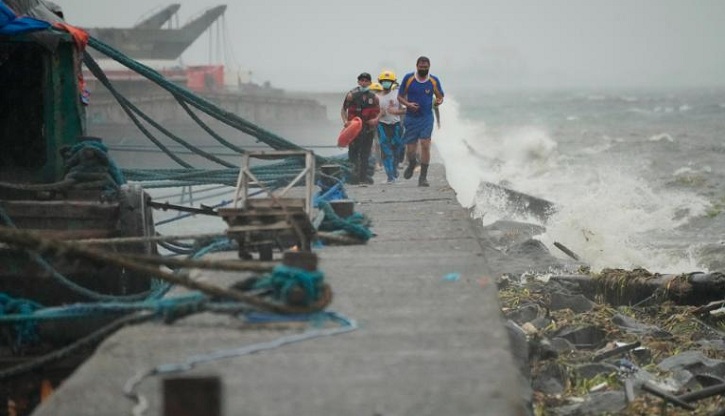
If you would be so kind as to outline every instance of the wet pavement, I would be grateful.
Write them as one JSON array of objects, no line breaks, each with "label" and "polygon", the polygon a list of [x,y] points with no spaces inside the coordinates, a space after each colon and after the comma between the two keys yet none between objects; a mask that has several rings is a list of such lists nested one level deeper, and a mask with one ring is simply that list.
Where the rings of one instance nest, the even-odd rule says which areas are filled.
[{"label": "wet pavement", "polygon": [[[136,414],[163,415],[163,380],[182,377],[210,377],[221,381],[221,415],[528,415],[529,389],[523,384],[509,348],[509,341],[500,312],[495,280],[503,264],[500,252],[490,245],[486,233],[456,200],[455,194],[445,181],[443,165],[432,165],[429,174],[430,188],[419,188],[415,179],[394,184],[382,184],[384,177],[378,172],[375,185],[349,187],[348,194],[356,202],[355,210],[370,217],[375,235],[366,245],[330,246],[315,250],[320,258],[319,268],[334,291],[334,300],[328,309],[355,321],[357,329],[338,334],[302,340],[247,355],[238,354],[264,343],[290,339],[310,329],[298,322],[284,322],[271,325],[250,325],[240,318],[223,314],[199,313],[169,324],[154,322],[124,328],[103,342],[92,356],[33,415],[131,415],[138,402],[124,395],[124,388],[148,407],[136,406]],[[194,270],[193,277],[225,287],[244,279],[245,275]],[[148,374],[151,369],[173,369],[162,365],[191,361],[196,365],[165,374]],[[336,329],[334,322],[318,323],[311,330]],[[236,253],[220,253],[207,258],[234,258]],[[179,288],[173,294],[185,293]]]}]

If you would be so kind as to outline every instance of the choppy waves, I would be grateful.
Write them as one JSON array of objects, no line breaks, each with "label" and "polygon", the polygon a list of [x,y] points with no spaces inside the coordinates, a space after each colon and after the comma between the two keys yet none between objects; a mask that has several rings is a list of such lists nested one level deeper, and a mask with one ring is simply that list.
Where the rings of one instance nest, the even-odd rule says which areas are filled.
[{"label": "choppy waves", "polygon": [[[521,124],[509,111],[505,123],[484,124],[485,114],[479,119],[461,116],[461,106],[452,98],[441,108],[444,128],[434,133],[434,143],[445,163],[449,182],[456,190],[463,205],[473,207],[485,225],[500,221],[522,221],[545,226],[546,232],[536,237],[549,246],[555,241],[563,242],[596,269],[607,267],[644,267],[654,271],[685,272],[704,268],[697,256],[697,245],[709,244],[720,236],[706,236],[693,241],[692,235],[678,234],[694,220],[706,218],[713,205],[694,185],[681,182],[671,187],[673,179],[686,177],[684,157],[690,146],[687,133],[679,142],[676,133],[651,131],[659,125],[630,123],[625,130],[606,108],[598,111],[611,117],[611,130],[622,135],[616,139],[586,132],[602,130],[602,126],[593,124],[587,116],[598,109],[606,98],[586,98],[595,108],[580,108],[581,117],[572,111],[573,105],[562,105],[560,114],[544,99],[528,100],[521,109]],[[481,180],[553,202],[558,209],[544,220],[523,210],[512,209],[505,196],[477,193]],[[672,109],[692,114],[692,107],[681,105]],[[531,117],[533,105],[540,107],[542,117]],[[566,114],[577,119],[566,125]],[[516,109],[515,105],[507,103],[508,111]],[[715,174],[701,170],[702,174]]]}]

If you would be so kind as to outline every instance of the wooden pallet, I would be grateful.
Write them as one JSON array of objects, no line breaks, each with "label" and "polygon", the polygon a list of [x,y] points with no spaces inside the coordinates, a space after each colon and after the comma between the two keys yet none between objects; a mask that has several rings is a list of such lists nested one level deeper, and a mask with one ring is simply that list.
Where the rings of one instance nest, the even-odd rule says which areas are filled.
[{"label": "wooden pallet", "polygon": [[[274,246],[284,250],[295,245],[299,250],[310,251],[312,239],[316,231],[311,221],[312,211],[312,200],[315,172],[315,161],[313,152],[306,150],[295,150],[293,151],[273,151],[247,152],[243,154],[232,208],[218,209],[218,213],[229,225],[227,235],[238,242],[240,258],[247,259],[251,258],[250,251],[257,251],[261,260],[272,260]],[[296,177],[280,189],[267,188],[252,172],[249,159],[255,158],[265,160],[283,159],[297,156],[304,160],[304,166]],[[304,183],[304,198],[290,198],[288,193],[293,187]],[[249,190],[253,183],[267,196],[261,197],[251,197]]]},{"label": "wooden pallet", "polygon": [[254,206],[246,208],[233,208],[219,209],[218,213],[228,225],[227,235],[238,242],[240,258],[249,258],[249,253],[254,251],[259,252],[260,260],[268,261],[272,259],[272,251],[275,246],[283,250],[295,245],[299,250],[310,251],[311,243],[316,231],[303,207],[304,200],[282,206],[277,205],[275,200],[255,199],[247,202],[256,201],[246,204]]}]

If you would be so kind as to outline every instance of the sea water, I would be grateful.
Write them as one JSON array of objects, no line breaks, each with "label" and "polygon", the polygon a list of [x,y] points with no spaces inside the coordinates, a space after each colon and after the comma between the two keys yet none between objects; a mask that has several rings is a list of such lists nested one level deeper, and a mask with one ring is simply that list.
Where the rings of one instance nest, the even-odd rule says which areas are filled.
[{"label": "sea water", "polygon": [[[446,166],[448,180],[463,206],[472,207],[484,225],[510,220],[544,225],[546,232],[535,237],[548,246],[553,254],[566,256],[552,245],[560,241],[594,269],[642,267],[658,273],[679,273],[695,271],[715,271],[724,265],[725,197],[725,90],[573,91],[470,93],[449,97],[441,108],[442,128],[434,132],[434,146]],[[551,201],[557,210],[544,220],[518,212],[506,212],[498,202],[476,191],[482,180]]]},{"label": "sea water", "polygon": [[[594,90],[449,93],[440,109],[442,126],[433,133],[434,161],[445,163],[447,178],[462,206],[473,209],[477,218],[484,226],[505,220],[542,225],[546,231],[534,237],[546,245],[555,256],[567,257],[552,244],[559,242],[574,252],[595,271],[605,268],[642,268],[661,273],[682,273],[694,271],[719,271],[725,268],[725,188],[725,89],[700,89],[696,90]],[[519,211],[507,211],[507,205],[478,191],[481,180],[550,201],[556,206],[556,211],[545,219]],[[214,205],[231,199],[231,187],[225,191],[206,187],[195,187],[192,195],[176,190],[150,190],[155,199],[161,201]],[[159,226],[159,231],[168,234],[223,232],[226,226],[219,218],[197,216]],[[339,127],[335,124],[320,131],[318,142],[305,143],[326,156],[345,152],[329,148]],[[172,212],[157,212],[157,218],[165,220],[178,214]]]}]

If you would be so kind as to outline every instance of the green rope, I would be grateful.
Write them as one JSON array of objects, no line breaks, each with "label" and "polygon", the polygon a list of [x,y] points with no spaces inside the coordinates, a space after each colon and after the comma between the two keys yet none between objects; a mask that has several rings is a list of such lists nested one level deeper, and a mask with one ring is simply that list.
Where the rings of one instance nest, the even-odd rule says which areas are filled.
[{"label": "green rope", "polygon": [[342,218],[335,213],[329,202],[320,199],[318,207],[324,211],[324,218],[319,227],[319,231],[338,231],[342,230],[364,242],[369,240],[373,235],[372,231],[368,228],[370,224],[370,220],[363,215],[357,212],[346,218]]},{"label": "green rope", "polygon": [[[221,184],[235,187],[238,177],[239,169],[220,169],[216,170],[196,169],[169,169],[161,170],[129,169],[122,171],[127,179],[136,182],[142,182],[145,188],[158,188],[178,186]],[[287,183],[296,177],[304,166],[304,162],[297,158],[289,158],[279,163],[256,166],[250,169],[259,180],[268,183],[279,184],[286,181]]]},{"label": "green rope", "polygon": [[301,289],[304,294],[304,305],[308,306],[316,302],[321,297],[324,276],[322,272],[318,271],[309,271],[299,268],[292,267],[280,264],[276,266],[271,273],[260,278],[254,285],[254,290],[270,290],[274,299],[286,304],[290,304],[290,296],[295,288]]},{"label": "green rope", "polygon": [[[106,178],[108,185],[115,188],[126,183],[126,180],[121,170],[108,154],[108,149],[102,142],[89,140],[86,140],[73,146],[64,152],[65,166],[66,171],[65,178],[74,180],[78,182],[88,182]],[[88,150],[92,151],[95,157],[91,158],[84,156]]]},{"label": "green rope", "polygon": [[157,139],[154,136],[138,119],[128,104],[129,104],[128,100],[117,91],[112,85],[102,70],[94,60],[86,53],[84,53],[84,62],[89,69],[105,87],[109,90],[119,103],[124,111],[143,134],[163,152],[182,167],[191,168],[192,166],[177,156]]},{"label": "green rope", "polygon": [[[172,140],[196,154],[221,165],[230,168],[235,166],[191,144],[175,135],[144,113],[130,101],[120,94],[114,94],[121,105],[129,108],[136,114],[156,129],[164,134]],[[109,90],[114,90],[113,86],[89,54],[85,54],[84,59],[85,63],[94,74]]]},{"label": "green rope", "polygon": [[[233,165],[179,138],[151,119],[115,89],[98,65],[89,55],[85,54],[84,61],[97,78],[108,88],[128,115],[138,127],[160,150],[194,175],[198,175],[199,179],[189,180],[150,171],[123,171],[129,179],[143,183],[145,187],[186,186],[190,185],[217,184],[235,185],[238,172]],[[158,72],[147,66],[132,59],[105,43],[91,36],[87,45],[155,83],[172,95],[192,119],[204,130],[221,144],[239,154],[246,150],[225,140],[217,134],[197,116],[191,107],[253,137],[276,150],[303,150],[305,149],[232,113],[223,109],[206,99],[177,84],[170,82]],[[221,173],[217,172],[211,173],[192,169],[191,165],[180,158],[155,138],[143,125],[138,117],[143,119],[175,141],[192,152],[222,165],[230,169]],[[291,158],[280,163],[254,167],[252,170],[261,181],[274,181],[278,183],[283,179],[292,180],[305,163],[298,159]],[[329,163],[332,159],[315,155],[317,166]],[[289,172],[284,169],[297,168],[297,172]]]},{"label": "green rope", "polygon": [[177,101],[186,112],[198,125],[218,142],[228,148],[232,150],[241,154],[246,152],[244,149],[237,146],[226,140],[220,136],[207,125],[204,121],[199,118],[181,97],[175,96]]},{"label": "green rope", "polygon": [[[88,44],[91,47],[139,74],[147,78],[161,87],[178,99],[182,100],[201,111],[222,122],[254,137],[276,150],[303,150],[303,148],[232,113],[222,109],[206,99],[201,97],[182,87],[167,80],[155,70],[128,57],[110,46],[95,38],[91,37]],[[319,162],[324,162],[326,158],[319,158]]]}]

